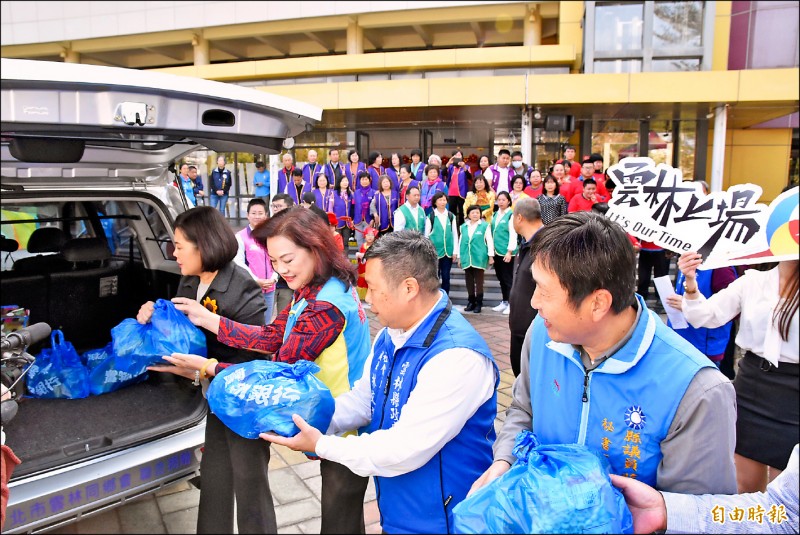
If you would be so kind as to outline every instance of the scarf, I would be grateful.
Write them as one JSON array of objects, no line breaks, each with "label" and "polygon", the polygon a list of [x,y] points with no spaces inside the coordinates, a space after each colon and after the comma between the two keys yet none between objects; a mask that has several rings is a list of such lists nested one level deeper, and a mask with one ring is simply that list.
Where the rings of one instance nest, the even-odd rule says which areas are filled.
[{"label": "scarf", "polygon": [[359,189],[361,194],[361,210],[362,218],[366,219],[370,212],[369,208],[372,199],[370,194],[374,191],[371,186],[364,187],[359,185]]},{"label": "scarf", "polygon": [[431,207],[431,201],[432,197],[437,191],[436,187],[437,182],[441,182],[438,177],[432,181],[428,179],[423,186],[422,191],[422,196],[420,204],[423,208],[427,208]]}]

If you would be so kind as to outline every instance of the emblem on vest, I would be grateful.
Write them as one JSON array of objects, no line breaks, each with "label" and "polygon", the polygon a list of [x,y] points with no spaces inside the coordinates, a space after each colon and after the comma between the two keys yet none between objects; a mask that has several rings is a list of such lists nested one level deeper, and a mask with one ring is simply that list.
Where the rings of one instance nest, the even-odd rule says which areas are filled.
[{"label": "emblem on vest", "polygon": [[631,406],[626,411],[624,417],[626,425],[631,429],[640,430],[646,425],[646,417],[641,407],[639,406]]}]

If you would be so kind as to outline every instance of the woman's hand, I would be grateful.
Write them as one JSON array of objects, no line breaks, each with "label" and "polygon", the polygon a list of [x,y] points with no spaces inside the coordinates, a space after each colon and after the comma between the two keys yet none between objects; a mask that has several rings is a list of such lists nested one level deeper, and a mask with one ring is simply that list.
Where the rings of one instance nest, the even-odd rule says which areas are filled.
[{"label": "woman's hand", "polygon": [[702,256],[695,252],[685,252],[678,258],[677,266],[685,277],[687,281],[692,281],[696,279],[696,271],[702,262]]},{"label": "woman's hand", "polygon": [[154,311],[154,301],[148,301],[141,306],[136,318],[139,323],[143,325],[148,323],[150,320]]},{"label": "woman's hand", "polygon": [[175,305],[177,309],[187,315],[188,319],[195,325],[210,331],[215,334],[218,334],[219,326],[220,316],[210,311],[193,299],[182,297],[176,297],[171,300]]},{"label": "woman's hand", "polygon": [[682,310],[682,306],[683,298],[681,295],[675,294],[666,297],[666,302],[672,307],[678,310]]},{"label": "woman's hand", "polygon": [[262,289],[263,290],[269,291],[274,287],[275,283],[272,279],[258,279],[257,282]]},{"label": "woman's hand", "polygon": [[[201,370],[208,360],[207,358],[192,354],[172,353],[171,355],[161,357],[172,365],[154,365],[146,367],[150,371],[163,372],[167,372],[193,380],[197,377],[197,372]],[[206,370],[207,375],[210,377],[215,375],[215,371],[211,365]]]},{"label": "woman's hand", "polygon": [[512,259],[512,253],[510,252],[508,252],[504,255],[503,260],[506,263],[510,263]]},{"label": "woman's hand", "polygon": [[492,266],[494,265],[494,258],[493,256],[489,256],[489,265]]}]

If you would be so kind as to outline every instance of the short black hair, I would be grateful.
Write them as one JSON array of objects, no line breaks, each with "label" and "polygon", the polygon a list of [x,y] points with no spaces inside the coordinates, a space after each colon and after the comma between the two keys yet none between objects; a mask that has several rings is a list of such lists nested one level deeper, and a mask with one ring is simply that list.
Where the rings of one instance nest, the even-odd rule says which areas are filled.
[{"label": "short black hair", "polygon": [[599,202],[592,205],[591,210],[592,211],[602,215],[605,215],[609,208],[608,204],[605,202]]},{"label": "short black hair", "polygon": [[362,170],[358,172],[357,176],[357,180],[360,182],[361,179],[365,177],[369,179],[371,185],[372,181],[372,177],[370,173]]},{"label": "short black hair", "polygon": [[190,165],[188,169],[191,171],[192,170],[197,170],[197,167],[193,165]]},{"label": "short black hair", "polygon": [[378,157],[383,155],[379,152],[377,151],[373,151],[369,153],[367,160],[367,166],[371,165],[376,161]]},{"label": "short black hair", "polygon": [[414,155],[416,155],[422,159],[422,153],[421,149],[417,148],[411,150],[410,154],[413,158]]},{"label": "short black hair", "polygon": [[518,156],[522,157],[523,155],[521,151],[513,151],[511,154],[511,156],[512,158],[516,156]]},{"label": "short black hair", "polygon": [[473,204],[468,207],[465,212],[465,217],[468,219],[471,212],[477,210],[480,214],[481,210],[480,206]]},{"label": "short black hair", "polygon": [[581,165],[591,164],[593,165],[595,160],[590,157],[587,157],[582,160]]},{"label": "short black hair", "polygon": [[247,211],[248,214],[252,206],[261,206],[265,208],[266,211],[267,206],[265,201],[261,198],[256,197],[252,199],[248,202]]},{"label": "short black hair", "polygon": [[496,199],[500,197],[500,196],[504,196],[507,198],[509,206],[513,205],[512,204],[512,201],[510,193],[506,191],[502,191],[497,194]]},{"label": "short black hair", "polygon": [[539,263],[557,276],[562,287],[567,291],[569,302],[575,310],[594,291],[601,289],[609,291],[612,297],[612,309],[617,315],[635,302],[635,281],[636,259],[633,247],[625,232],[619,224],[590,211],[581,211],[559,217],[542,227],[534,236],[529,254]]},{"label": "short black hair", "polygon": [[272,197],[271,202],[279,201],[283,200],[288,208],[293,206],[294,202],[293,198],[289,195],[285,193],[278,193]]},{"label": "short black hair", "polygon": [[447,196],[444,192],[440,191],[437,191],[433,196],[431,200],[431,206],[434,207],[436,206],[436,202],[437,202],[439,198],[447,198]]},{"label": "short black hair", "polygon": [[258,161],[254,163],[256,168],[265,167],[265,163],[262,161]]},{"label": "short black hair", "polygon": [[[484,181],[485,191],[491,191],[491,185],[490,183],[483,174],[477,173],[473,179],[472,192],[477,194],[477,190],[475,184],[480,180]],[[512,184],[513,186],[513,181]]]},{"label": "short black hair", "polygon": [[438,275],[438,256],[431,240],[420,233],[412,230],[402,230],[394,232],[387,233],[369,247],[365,256],[366,262],[380,258],[385,279],[391,288],[397,288],[406,278],[414,278],[417,282],[422,293],[431,294],[437,292],[440,286]]},{"label": "short black hair", "polygon": [[295,167],[292,171],[292,176],[303,176],[303,172],[302,169]]},{"label": "short black hair", "polygon": [[400,168],[401,170],[403,169],[407,170],[411,175],[411,168],[410,164],[402,164]]},{"label": "short black hair", "polygon": [[407,187],[405,195],[406,195],[406,198],[411,190],[416,190],[421,192],[420,188],[416,185],[412,184]]},{"label": "short black hair", "polygon": [[203,272],[215,272],[229,264],[236,256],[238,247],[235,234],[223,215],[215,208],[208,206],[202,206],[190,209],[178,215],[175,221],[174,227],[177,232],[179,228],[188,241],[196,245],[200,253]]},{"label": "short black hair", "polygon": [[596,181],[592,178],[585,178],[583,182],[584,187],[588,185],[597,185]]},{"label": "short black hair", "polygon": [[507,149],[500,149],[498,152],[498,156],[503,155],[511,155],[510,151]]},{"label": "short black hair", "polygon": [[554,175],[550,174],[547,174],[544,178],[542,182],[543,188],[543,195],[546,190],[543,186],[549,181],[553,181],[555,184],[555,188],[553,193],[554,195],[558,195],[559,194],[560,186],[557,179]]},{"label": "short black hair", "polygon": [[312,192],[307,192],[303,194],[302,198],[302,202],[304,202],[310,204],[315,204],[316,200],[316,195]]}]

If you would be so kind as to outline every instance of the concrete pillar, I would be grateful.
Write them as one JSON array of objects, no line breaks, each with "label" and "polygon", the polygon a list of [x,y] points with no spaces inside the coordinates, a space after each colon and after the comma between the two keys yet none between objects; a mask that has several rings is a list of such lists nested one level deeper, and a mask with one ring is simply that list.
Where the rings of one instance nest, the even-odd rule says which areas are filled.
[{"label": "concrete pillar", "polygon": [[346,38],[347,36],[347,54],[364,54],[363,41],[363,28],[360,27],[357,20],[352,19],[348,22]]},{"label": "concrete pillar", "polygon": [[67,48],[64,48],[60,55],[63,58],[65,63],[80,63],[80,53],[79,53]]},{"label": "concrete pillar", "polygon": [[208,65],[210,62],[209,44],[207,39],[200,35],[194,35],[192,41],[194,56],[194,66]]},{"label": "concrete pillar", "polygon": [[542,33],[542,19],[540,14],[538,5],[530,7],[527,15],[524,19],[523,36],[523,42],[524,46],[537,46],[541,45]]},{"label": "concrete pillar", "polygon": [[533,110],[531,106],[528,106],[522,110],[521,123],[521,149],[523,162],[531,165],[534,163],[531,159],[532,155],[532,149],[533,129],[532,125],[533,121]]},{"label": "concrete pillar", "polygon": [[712,150],[711,175],[711,180],[710,184],[712,192],[723,191],[723,180],[725,149],[727,121],[727,105],[722,104],[715,107],[714,128]]}]

